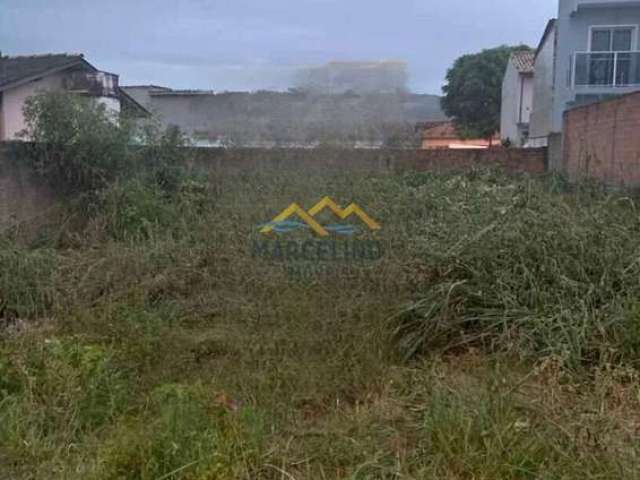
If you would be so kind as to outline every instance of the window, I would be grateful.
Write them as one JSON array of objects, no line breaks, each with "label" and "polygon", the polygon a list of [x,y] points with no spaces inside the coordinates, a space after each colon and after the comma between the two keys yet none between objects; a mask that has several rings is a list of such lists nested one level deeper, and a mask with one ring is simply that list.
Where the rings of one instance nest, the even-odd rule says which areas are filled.
[{"label": "window", "polygon": [[634,41],[636,34],[636,26],[614,26],[612,27],[592,27],[590,31],[590,46],[589,81],[589,85],[626,85],[630,83],[635,62],[631,53],[624,53],[634,51]]},{"label": "window", "polygon": [[593,27],[591,30],[590,49],[592,52],[631,51],[635,31],[635,27],[626,27]]}]

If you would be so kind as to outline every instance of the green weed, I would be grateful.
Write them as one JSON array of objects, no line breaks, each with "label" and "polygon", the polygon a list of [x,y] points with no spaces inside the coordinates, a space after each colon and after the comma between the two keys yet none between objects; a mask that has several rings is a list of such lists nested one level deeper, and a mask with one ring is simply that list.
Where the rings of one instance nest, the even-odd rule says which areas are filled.
[{"label": "green weed", "polygon": [[[640,229],[634,198],[590,186],[571,188],[557,178],[535,179],[479,170],[465,175],[418,173],[383,175],[261,170],[234,175],[176,172],[161,150],[146,158],[149,172],[116,181],[102,190],[88,219],[63,226],[62,240],[28,248],[7,239],[0,249],[6,268],[1,274],[2,297],[13,317],[27,319],[21,329],[3,329],[0,338],[0,469],[11,478],[263,479],[267,480],[368,479],[604,479],[634,478],[637,440],[638,268],[637,235]],[[344,207],[354,200],[383,227],[372,235],[386,246],[382,260],[300,278],[289,275],[283,263],[253,257],[252,241],[260,236],[258,228],[295,200],[306,209],[328,194]]]}]

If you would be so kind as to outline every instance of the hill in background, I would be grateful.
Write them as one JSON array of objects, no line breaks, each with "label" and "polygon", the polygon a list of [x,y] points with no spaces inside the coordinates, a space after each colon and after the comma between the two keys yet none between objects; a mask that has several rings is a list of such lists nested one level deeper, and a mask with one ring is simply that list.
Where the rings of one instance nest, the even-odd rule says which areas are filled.
[{"label": "hill in background", "polygon": [[318,93],[331,94],[342,94],[350,92],[365,93],[385,93],[408,92],[408,84],[409,74],[406,62],[400,61],[368,61],[362,62],[345,61],[341,62],[331,62],[325,65],[300,69],[296,76],[295,85],[297,89]]},{"label": "hill in background", "polygon": [[175,90],[153,86],[123,87],[132,96],[151,111],[164,126],[177,126],[191,138],[197,146],[221,146],[225,145],[273,147],[284,146],[314,146],[329,144],[367,148],[401,144],[409,146],[416,145],[415,123],[447,119],[441,109],[439,96],[407,93],[400,91],[393,93],[358,93],[351,91],[339,94],[330,94],[301,90],[282,92],[263,91],[255,92],[216,92]]}]

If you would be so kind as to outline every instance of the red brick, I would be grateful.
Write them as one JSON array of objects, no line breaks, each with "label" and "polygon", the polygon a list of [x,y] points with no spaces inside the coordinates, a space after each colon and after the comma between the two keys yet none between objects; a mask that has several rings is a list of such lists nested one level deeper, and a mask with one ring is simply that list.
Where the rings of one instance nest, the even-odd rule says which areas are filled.
[{"label": "red brick", "polygon": [[640,92],[600,103],[575,109],[565,113],[564,140],[564,164],[568,175],[573,181],[586,177],[591,177],[608,183],[620,185],[640,185]]}]

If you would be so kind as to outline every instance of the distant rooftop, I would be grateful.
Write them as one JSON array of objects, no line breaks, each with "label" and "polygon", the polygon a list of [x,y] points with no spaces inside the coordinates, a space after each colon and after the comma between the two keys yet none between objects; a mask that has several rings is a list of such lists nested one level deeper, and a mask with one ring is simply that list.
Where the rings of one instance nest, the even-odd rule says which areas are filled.
[{"label": "distant rooftop", "polygon": [[64,69],[77,64],[86,63],[82,54],[73,54],[63,53],[61,54],[54,54],[23,56],[4,56],[0,57],[0,90],[4,89],[14,84],[37,77],[49,72]]},{"label": "distant rooftop", "polygon": [[[94,74],[106,75],[116,78],[111,80],[112,93],[118,96],[123,104],[137,114],[146,115],[150,113],[118,85],[118,76],[107,72],[100,72],[84,58],[84,54],[76,53],[58,53],[54,54],[26,55],[22,56],[6,56],[0,55],[0,92],[15,87],[51,74],[71,69],[72,75],[69,79],[73,81],[73,73],[77,70]],[[75,86],[90,87],[91,85],[87,83],[88,78],[83,78]]]},{"label": "distant rooftop", "polygon": [[453,122],[454,121],[435,121],[431,122],[425,122],[421,124],[423,131],[423,139],[458,139],[459,135]]},{"label": "distant rooftop", "polygon": [[139,88],[157,90],[171,91],[172,89],[167,87],[150,84],[146,84],[148,85],[130,85],[122,86],[122,88],[139,89]]},{"label": "distant rooftop", "polygon": [[[455,124],[451,119],[446,121],[432,121],[419,123],[417,127],[422,131],[422,136],[423,140],[463,140],[458,131]],[[474,141],[483,141],[487,139],[471,139]]]},{"label": "distant rooftop", "polygon": [[153,96],[177,96],[210,95],[216,95],[216,92],[212,90],[176,90],[167,88],[157,87],[152,87],[152,90],[148,93]]}]

